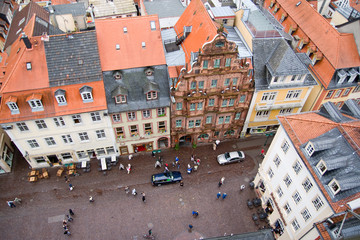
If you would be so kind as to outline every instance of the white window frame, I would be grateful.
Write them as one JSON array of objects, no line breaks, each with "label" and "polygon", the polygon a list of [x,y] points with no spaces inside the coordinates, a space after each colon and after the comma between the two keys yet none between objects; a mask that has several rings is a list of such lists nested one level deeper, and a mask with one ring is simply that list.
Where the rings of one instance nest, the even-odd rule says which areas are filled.
[{"label": "white window frame", "polygon": [[101,117],[99,112],[94,112],[90,113],[91,118],[93,122],[100,122],[101,121]]},{"label": "white window frame", "polygon": [[261,101],[264,102],[270,101],[274,101],[276,97],[277,93],[278,92],[266,92],[264,93],[263,93]]},{"label": "white window frame", "polygon": [[33,112],[39,111],[43,111],[44,110],[43,105],[41,100],[37,99],[32,99],[28,101],[28,103],[31,108]]},{"label": "white window frame", "polygon": [[20,122],[16,123],[16,124],[19,130],[23,132],[24,131],[29,131],[29,129],[25,122]]},{"label": "white window frame", "polygon": [[[335,195],[341,190],[340,185],[336,179],[334,178],[333,178],[328,185],[332,193]],[[333,189],[336,187],[337,187],[337,189]]]},{"label": "white window frame", "polygon": [[76,115],[72,115],[72,118],[75,125],[82,124],[82,122],[81,115],[77,114]]},{"label": "white window frame", "polygon": [[283,206],[285,212],[287,213],[285,214],[290,214],[292,210],[288,202]]},{"label": "white window frame", "polygon": [[44,138],[44,139],[48,146],[52,146],[56,145],[56,143],[53,137],[46,137],[48,138]]},{"label": "white window frame", "polygon": [[126,95],[119,95],[115,96],[115,101],[117,104],[126,103],[127,102],[127,98]]},{"label": "white window frame", "polygon": [[274,175],[274,173],[272,169],[270,167],[267,173],[269,177],[269,179],[272,179]]},{"label": "white window frame", "polygon": [[294,231],[295,232],[300,229],[300,226],[297,220],[295,218],[291,223],[292,227]]},{"label": "white window frame", "polygon": [[327,170],[326,163],[321,159],[316,166],[316,167],[321,175],[323,175]]},{"label": "white window frame", "polygon": [[8,102],[6,103],[9,108],[11,112],[11,114],[19,114],[19,110],[18,106],[16,102]]},{"label": "white window frame", "polygon": [[57,127],[61,127],[65,126],[65,122],[63,118],[61,117],[54,117],[53,119],[55,124]]},{"label": "white window frame", "polygon": [[188,128],[194,128],[194,120],[189,120],[188,123]]},{"label": "white window frame", "polygon": [[300,170],[301,172],[302,166],[298,160],[295,160],[297,161],[293,164],[292,168],[293,167],[295,173],[298,174],[299,174]]},{"label": "white window frame", "polygon": [[285,96],[285,100],[298,99],[299,99],[299,98],[301,94],[302,90],[289,90],[287,93],[286,98]]},{"label": "white window frame", "polygon": [[39,148],[40,147],[36,140],[37,139],[30,139],[32,140],[27,140],[28,143],[31,148]]},{"label": "white window frame", "polygon": [[134,121],[132,120],[136,120],[136,113],[134,112],[129,112],[127,113],[128,119]]},{"label": "white window frame", "polygon": [[154,100],[158,98],[157,93],[156,91],[151,91],[146,94],[147,100]]},{"label": "white window frame", "polygon": [[281,160],[279,156],[277,154],[273,160],[274,163],[276,167],[280,167],[279,166],[281,162]]},{"label": "white window frame", "polygon": [[279,199],[283,196],[283,192],[280,186],[279,186],[276,191]]},{"label": "white window frame", "polygon": [[310,179],[308,178],[307,178],[303,181],[302,185],[305,191],[308,192],[310,191],[313,186],[313,185]]},{"label": "white window frame", "polygon": [[84,92],[82,92],[81,95],[83,102],[93,102],[93,99],[92,92],[86,91]]},{"label": "white window frame", "polygon": [[100,130],[96,130],[97,139],[106,139],[106,135],[104,130],[102,129]]},{"label": "white window frame", "polygon": [[292,181],[292,180],[289,174],[287,174],[283,179],[284,182],[287,187],[289,187],[291,185]]},{"label": "white window frame", "polygon": [[142,112],[143,118],[150,118],[151,116],[150,110],[143,110]]},{"label": "white window frame", "polygon": [[63,135],[61,136],[63,140],[64,144],[69,144],[73,143],[73,142],[72,138],[70,134],[65,134],[67,135]]},{"label": "white window frame", "polygon": [[301,200],[302,198],[299,192],[297,191],[292,195],[293,201],[294,199],[295,204],[298,204]]},{"label": "white window frame", "polygon": [[311,215],[308,209],[306,207],[305,210],[304,208],[302,212],[301,210],[301,214],[305,222],[311,218]]},{"label": "white window frame", "polygon": [[39,130],[43,129],[47,129],[47,126],[44,120],[36,120],[35,122]]},{"label": "white window frame", "polygon": [[287,140],[284,140],[283,145],[282,143],[281,147],[285,154],[286,154],[290,147],[289,142],[288,144]]},{"label": "white window frame", "polygon": [[314,206],[314,208],[318,211],[324,204],[320,196],[315,196],[317,197],[313,199],[312,202]]},{"label": "white window frame", "polygon": [[119,114],[113,114],[112,117],[113,122],[121,122],[121,115]]},{"label": "white window frame", "polygon": [[164,108],[158,108],[157,111],[158,117],[161,117],[166,115],[166,109]]},{"label": "white window frame", "polygon": [[88,142],[89,141],[89,137],[87,133],[88,132],[82,132],[78,133],[81,143],[82,142]]},{"label": "white window frame", "polygon": [[66,105],[67,103],[67,101],[65,95],[58,95],[55,97],[59,105]]},{"label": "white window frame", "polygon": [[308,142],[308,143],[305,148],[306,151],[309,156],[312,156],[313,152],[314,154],[315,149],[311,142]]}]

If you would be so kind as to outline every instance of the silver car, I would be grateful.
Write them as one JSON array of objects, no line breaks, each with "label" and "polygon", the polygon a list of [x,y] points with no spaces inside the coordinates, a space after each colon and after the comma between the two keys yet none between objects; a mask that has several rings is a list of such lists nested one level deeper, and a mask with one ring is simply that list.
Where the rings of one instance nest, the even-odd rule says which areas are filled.
[{"label": "silver car", "polygon": [[243,151],[235,151],[233,152],[227,152],[223,154],[221,154],[217,156],[217,160],[220,165],[222,165],[235,162],[241,162],[245,159],[245,155]]}]

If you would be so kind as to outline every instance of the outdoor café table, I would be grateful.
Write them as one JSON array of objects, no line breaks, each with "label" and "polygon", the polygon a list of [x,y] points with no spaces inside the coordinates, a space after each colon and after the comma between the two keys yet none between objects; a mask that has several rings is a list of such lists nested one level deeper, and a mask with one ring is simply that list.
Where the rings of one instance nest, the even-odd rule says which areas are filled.
[{"label": "outdoor caf\u00e9 table", "polygon": [[107,168],[106,162],[105,158],[101,158],[101,164],[102,170],[106,170]]},{"label": "outdoor caf\u00e9 table", "polygon": [[87,162],[88,161],[82,161],[81,166],[82,168],[86,168]]},{"label": "outdoor caf\u00e9 table", "polygon": [[29,176],[35,176],[36,175],[36,171],[34,170],[32,170],[29,174]]}]

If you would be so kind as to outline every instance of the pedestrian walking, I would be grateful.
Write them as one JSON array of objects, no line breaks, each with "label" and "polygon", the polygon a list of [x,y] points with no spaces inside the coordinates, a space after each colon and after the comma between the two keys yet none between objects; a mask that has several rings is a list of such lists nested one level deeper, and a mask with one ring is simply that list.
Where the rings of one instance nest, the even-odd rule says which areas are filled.
[{"label": "pedestrian walking", "polygon": [[263,148],[261,151],[261,156],[264,157],[265,155],[265,150]]},{"label": "pedestrian walking", "polygon": [[180,169],[180,163],[178,161],[177,166],[177,168]]},{"label": "pedestrian walking", "polygon": [[65,182],[68,183],[68,178],[65,174],[64,179],[65,177]]},{"label": "pedestrian walking", "polygon": [[152,157],[155,157],[155,153],[156,152],[152,151]]},{"label": "pedestrian walking", "polygon": [[175,161],[177,165],[179,161],[179,160],[178,156],[176,156]]},{"label": "pedestrian walking", "polygon": [[16,206],[13,201],[7,201],[8,206],[12,208],[16,207]]},{"label": "pedestrian walking", "polygon": [[64,218],[63,223],[63,228],[66,229],[67,229],[67,222]]},{"label": "pedestrian walking", "polygon": [[155,168],[160,167],[161,167],[161,163],[157,160],[155,164]]},{"label": "pedestrian walking", "polygon": [[221,196],[221,192],[218,192],[217,194],[217,198],[218,200]]},{"label": "pedestrian walking", "polygon": [[92,196],[89,197],[89,201],[90,203],[94,202],[94,200]]},{"label": "pedestrian walking", "polygon": [[128,158],[130,159],[128,160],[132,160],[133,156],[131,153]]},{"label": "pedestrian walking", "polygon": [[196,163],[199,167],[201,160],[199,158],[196,160]]},{"label": "pedestrian walking", "polygon": [[74,187],[70,182],[69,186],[69,190],[71,191],[75,188]]},{"label": "pedestrian walking", "polygon": [[74,214],[74,213],[72,209],[69,209],[69,213],[72,217]]},{"label": "pedestrian walking", "polygon": [[189,175],[192,171],[192,169],[190,165],[191,164],[188,164],[187,168],[187,172]]},{"label": "pedestrian walking", "polygon": [[67,220],[68,222],[72,222],[73,220],[73,218],[71,216],[67,215],[66,214]]},{"label": "pedestrian walking", "polygon": [[17,204],[21,204],[21,201],[23,201],[19,198],[15,197],[14,201],[13,202]]},{"label": "pedestrian walking", "polygon": [[165,166],[165,170],[164,171],[165,173],[169,172],[169,170],[167,166]]},{"label": "pedestrian walking", "polygon": [[220,143],[220,140],[216,140],[215,142],[217,146],[218,147]]},{"label": "pedestrian walking", "polygon": [[67,229],[65,229],[64,234],[71,235],[70,231]]},{"label": "pedestrian walking", "polygon": [[127,168],[126,169],[128,174],[130,174],[131,170],[131,164],[128,164]]},{"label": "pedestrian walking", "polygon": [[180,186],[183,187],[184,185],[183,181],[181,179],[180,184]]},{"label": "pedestrian walking", "polygon": [[214,141],[213,146],[213,150],[215,151],[217,147],[216,143]]},{"label": "pedestrian walking", "polygon": [[134,196],[138,195],[137,194],[135,187],[132,191],[132,195]]},{"label": "pedestrian walking", "polygon": [[193,226],[194,225],[189,224],[188,227],[189,227],[188,231],[191,232],[192,232]]},{"label": "pedestrian walking", "polygon": [[225,193],[223,193],[222,197],[223,201],[227,196],[227,194]]},{"label": "pedestrian walking", "polygon": [[145,204],[146,201],[145,194],[144,192],[140,193],[142,194],[142,200]]},{"label": "pedestrian walking", "polygon": [[129,187],[127,186],[126,185],[124,189],[126,194],[130,193],[129,192]]},{"label": "pedestrian walking", "polygon": [[225,178],[226,177],[222,177],[219,182],[218,185],[218,187],[221,187],[224,182]]},{"label": "pedestrian walking", "polygon": [[198,211],[192,211],[192,214],[194,218],[198,217],[199,214]]},{"label": "pedestrian walking", "polygon": [[123,164],[121,163],[120,162],[119,169],[120,170],[124,170],[125,168]]},{"label": "pedestrian walking", "polygon": [[195,162],[195,157],[192,153],[190,160],[192,160],[190,161],[195,163],[194,160]]}]

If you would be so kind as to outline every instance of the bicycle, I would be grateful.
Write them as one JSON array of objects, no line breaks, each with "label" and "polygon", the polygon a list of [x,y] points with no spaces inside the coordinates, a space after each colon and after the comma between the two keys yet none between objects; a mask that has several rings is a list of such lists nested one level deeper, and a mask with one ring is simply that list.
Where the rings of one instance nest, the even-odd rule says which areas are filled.
[{"label": "bicycle", "polygon": [[155,240],[155,237],[152,235],[145,234],[143,237],[145,239],[150,239]]}]

